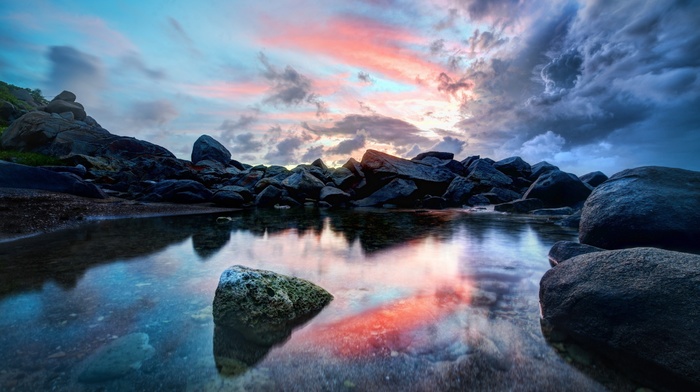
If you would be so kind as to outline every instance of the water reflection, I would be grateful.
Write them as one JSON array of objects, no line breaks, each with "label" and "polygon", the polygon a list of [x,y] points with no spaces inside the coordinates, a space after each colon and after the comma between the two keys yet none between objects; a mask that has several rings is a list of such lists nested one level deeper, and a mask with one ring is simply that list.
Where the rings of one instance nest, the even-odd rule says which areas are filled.
[{"label": "water reflection", "polygon": [[[549,268],[547,253],[553,242],[574,239],[577,233],[534,220],[448,210],[435,212],[368,211],[333,211],[294,209],[283,211],[250,211],[232,214],[229,221],[217,223],[216,216],[183,217],[99,222],[77,229],[0,245],[0,356],[11,359],[0,373],[0,390],[90,390],[78,381],[77,369],[82,360],[122,336],[145,333],[156,353],[128,376],[91,387],[106,390],[345,390],[431,390],[438,389],[509,390],[562,390],[604,390],[603,385],[568,364],[541,338],[537,293],[540,276]],[[336,299],[312,320],[294,331],[289,338],[264,347],[214,325],[211,304],[221,271],[235,263],[307,279],[330,291]],[[240,375],[222,378],[222,373]]]}]

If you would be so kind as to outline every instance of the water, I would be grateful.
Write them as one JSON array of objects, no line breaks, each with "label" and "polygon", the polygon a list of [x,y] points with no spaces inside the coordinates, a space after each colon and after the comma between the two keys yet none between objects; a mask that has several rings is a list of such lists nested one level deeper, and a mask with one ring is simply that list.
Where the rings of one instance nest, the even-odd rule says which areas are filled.
[{"label": "water", "polygon": [[[411,211],[322,211],[310,209],[234,212],[230,221],[217,223],[216,216],[178,217],[100,221],[79,228],[0,245],[0,390],[130,391],[317,390],[597,390],[616,389],[622,381],[601,371],[602,364],[567,353],[581,350],[545,342],[539,322],[538,287],[540,278],[549,267],[546,254],[557,240],[575,240],[577,233],[539,220],[456,210],[431,212]],[[308,279],[331,292],[335,298],[319,315],[294,331],[288,340],[258,353],[240,375],[232,376],[216,368],[227,358],[213,356],[222,338],[215,339],[210,305],[222,270],[235,263]],[[124,364],[107,363],[110,374],[90,373],[110,349]],[[114,353],[114,347],[126,344],[127,354]]]}]

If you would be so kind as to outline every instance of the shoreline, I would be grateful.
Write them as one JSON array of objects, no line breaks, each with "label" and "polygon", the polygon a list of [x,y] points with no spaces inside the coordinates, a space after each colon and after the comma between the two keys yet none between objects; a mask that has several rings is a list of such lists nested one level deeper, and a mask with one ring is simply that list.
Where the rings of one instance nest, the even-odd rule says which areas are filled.
[{"label": "shoreline", "polygon": [[4,243],[75,227],[90,221],[109,219],[134,218],[144,218],[148,217],[224,213],[234,212],[241,209],[216,207],[210,204],[146,203],[112,197],[107,199],[94,199],[67,194],[33,189],[5,188],[0,187],[0,243]]}]

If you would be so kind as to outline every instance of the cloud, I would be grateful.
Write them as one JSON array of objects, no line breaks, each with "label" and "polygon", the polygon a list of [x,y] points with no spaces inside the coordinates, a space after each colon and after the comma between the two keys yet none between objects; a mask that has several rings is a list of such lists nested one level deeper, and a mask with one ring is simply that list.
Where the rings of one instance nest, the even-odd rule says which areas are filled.
[{"label": "cloud", "polygon": [[355,136],[359,130],[364,130],[368,138],[397,146],[418,144],[425,146],[432,144],[430,139],[421,135],[423,131],[412,124],[402,120],[376,114],[368,115],[351,114],[343,117],[342,119],[336,121],[330,126],[311,126],[308,124],[302,124],[306,129],[318,135],[339,136]]},{"label": "cloud", "polygon": [[317,109],[317,116],[320,117],[325,114],[328,110],[326,103],[321,100],[320,96],[312,91],[312,81],[288,65],[281,71],[272,65],[263,53],[259,53],[258,58],[264,68],[263,76],[272,83],[272,87],[264,101],[265,102],[276,106],[280,105],[288,107],[306,103],[313,104]]},{"label": "cloud", "polygon": [[258,118],[253,115],[241,115],[238,120],[234,121],[230,120],[224,120],[218,128],[219,130],[223,130],[227,132],[233,132],[246,127],[257,122]]},{"label": "cloud", "polygon": [[358,80],[364,83],[370,84],[374,83],[374,79],[367,73],[362,71],[359,71],[357,75]]},{"label": "cloud", "polygon": [[324,152],[324,147],[321,145],[317,146],[315,146],[309,147],[302,157],[301,158],[301,162],[308,163],[308,162],[312,162],[319,158],[321,158]]},{"label": "cloud", "polygon": [[434,145],[430,149],[431,151],[450,152],[456,155],[460,154],[468,143],[467,142],[454,137],[449,136],[445,136],[442,140]]},{"label": "cloud", "polygon": [[253,133],[248,132],[246,133],[238,134],[229,139],[228,143],[230,144],[229,150],[233,153],[250,154],[262,150],[264,145],[262,141],[256,140]]},{"label": "cloud", "polygon": [[443,72],[438,75],[438,91],[444,92],[452,96],[458,97],[460,93],[463,93],[470,90],[474,87],[474,82],[470,81],[465,78],[461,78],[460,80],[454,80],[449,76]]},{"label": "cloud", "polygon": [[143,60],[142,56],[135,52],[131,52],[121,58],[121,68],[133,69],[150,79],[157,81],[166,78],[166,73],[164,70],[160,69],[149,68]]},{"label": "cloud", "polygon": [[51,90],[57,94],[64,90],[69,90],[75,93],[79,101],[90,103],[95,101],[107,84],[107,72],[102,62],[99,58],[80,51],[70,46],[53,46],[49,48],[48,57],[51,63],[51,67],[47,84]]},{"label": "cloud", "polygon": [[297,151],[302,147],[304,143],[312,139],[311,136],[304,132],[300,134],[295,134],[291,131],[284,132],[279,126],[274,126],[268,130],[266,144],[270,145],[274,144],[263,158],[271,164],[284,165],[298,163]]},{"label": "cloud", "polygon": [[366,147],[367,132],[364,130],[359,130],[354,138],[344,140],[340,142],[335,146],[329,149],[328,152],[332,154],[344,155],[348,155],[355,151]]},{"label": "cloud", "polygon": [[178,109],[168,100],[160,99],[162,100],[142,101],[133,102],[130,112],[131,118],[136,124],[147,126],[162,126],[171,121],[179,115]]},{"label": "cloud", "polygon": [[195,43],[190,36],[183,27],[176,19],[172,17],[168,17],[169,32],[174,39],[180,43],[193,55],[198,57],[203,56],[201,52],[197,47]]}]

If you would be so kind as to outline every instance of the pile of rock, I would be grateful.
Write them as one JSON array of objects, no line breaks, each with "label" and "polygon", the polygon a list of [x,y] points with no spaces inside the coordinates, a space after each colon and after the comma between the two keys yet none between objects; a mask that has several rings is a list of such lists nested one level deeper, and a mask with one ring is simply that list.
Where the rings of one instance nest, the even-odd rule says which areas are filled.
[{"label": "pile of rock", "polygon": [[524,213],[539,209],[536,213],[551,215],[574,214],[604,175],[598,172],[583,177],[585,181],[546,162],[541,162],[532,166],[519,157],[511,157],[498,161],[472,156],[458,162],[450,152],[424,152],[409,160],[396,157],[374,150],[367,150],[359,163],[351,158],[340,168],[329,168],[319,159],[311,164],[300,165],[291,170],[280,166],[251,166],[234,160],[227,148],[209,135],[200,136],[194,144],[190,161],[178,159],[167,149],[141,140],[111,134],[87,114],[72,92],[63,91],[42,110],[30,112],[13,122],[0,139],[0,148],[41,153],[60,158],[66,162],[86,168],[82,179],[98,186],[108,194],[134,200],[190,203],[209,202],[228,207],[258,206],[269,207],[277,205],[296,206],[309,203],[327,207],[355,206],[359,207],[386,206],[437,208],[496,204],[496,211]]},{"label": "pile of rock", "polygon": [[594,190],[583,206],[579,237],[580,243],[557,243],[550,252],[550,260],[555,266],[543,276],[540,286],[540,298],[543,320],[591,348],[596,349],[632,370],[636,376],[660,389],[700,390],[700,271],[700,213],[700,172],[660,167],[641,167],[617,173]]}]

